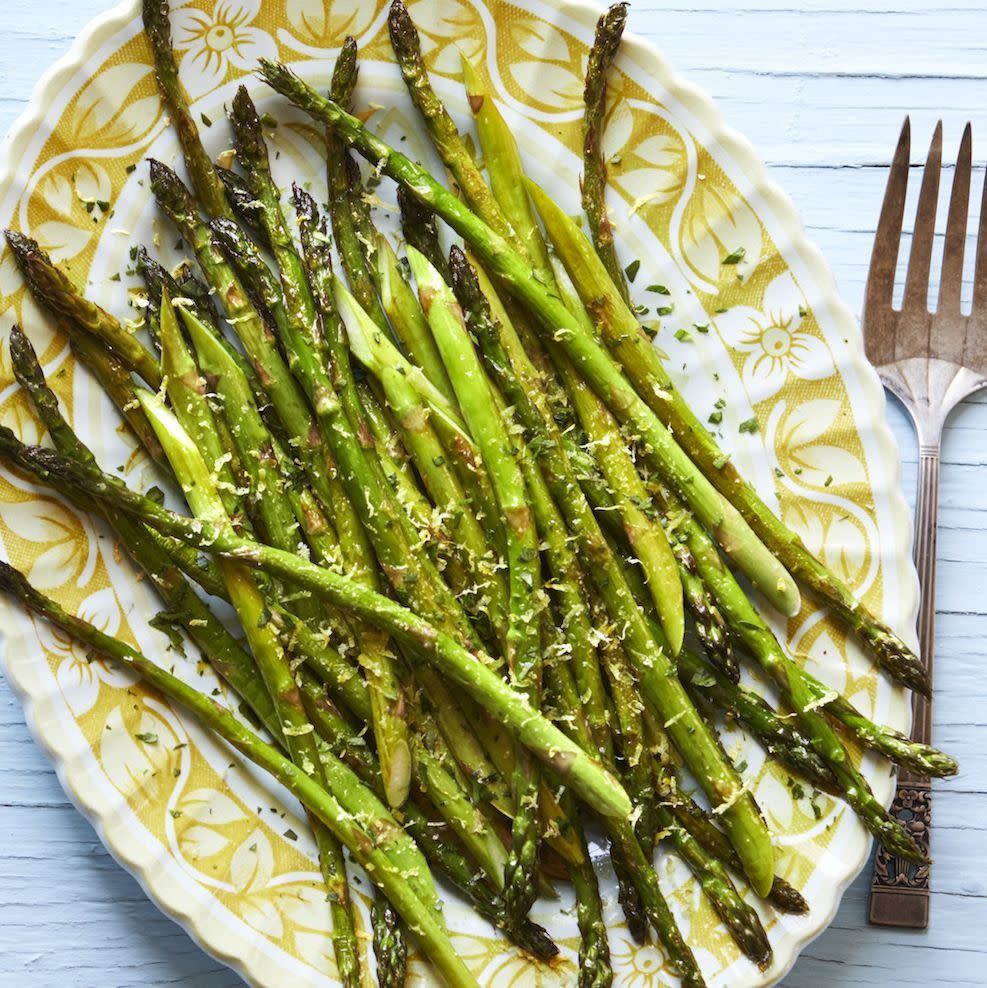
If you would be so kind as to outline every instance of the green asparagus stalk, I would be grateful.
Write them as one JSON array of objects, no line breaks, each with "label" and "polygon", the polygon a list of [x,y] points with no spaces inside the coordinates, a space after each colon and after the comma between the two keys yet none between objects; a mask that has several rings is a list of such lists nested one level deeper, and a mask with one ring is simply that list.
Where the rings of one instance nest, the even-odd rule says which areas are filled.
[{"label": "green asparagus stalk", "polygon": [[[262,222],[263,208],[254,197],[242,176],[228,168],[217,167],[216,171],[225,189],[227,199],[237,220],[255,236],[264,246],[268,246]],[[214,218],[225,218],[222,213]]]},{"label": "green asparagus stalk", "polygon": [[446,982],[453,986],[477,986],[477,982],[463,964],[435,912],[418,898],[402,871],[379,846],[369,839],[354,817],[341,806],[336,797],[279,752],[237,721],[228,711],[124,643],[69,615],[57,604],[31,587],[23,576],[7,564],[0,562],[0,588],[23,605],[111,660],[136,672],[153,687],[184,708],[208,729],[214,732],[282,784],[311,811],[345,846],[398,911],[410,929],[415,930],[424,951]]},{"label": "green asparagus stalk", "polygon": [[819,694],[809,683],[802,671],[784,652],[771,630],[750,602],[706,535],[690,517],[674,520],[675,527],[684,534],[697,563],[701,577],[714,595],[724,616],[737,636],[760,666],[772,679],[797,715],[798,722],[815,752],[825,763],[834,777],[842,795],[875,837],[890,850],[908,860],[923,861],[924,855],[908,832],[874,797],[867,782],[851,762],[849,755],[829,721],[818,709],[821,705]]},{"label": "green asparagus stalk", "polygon": [[[201,479],[185,472],[182,457],[169,457],[195,516],[210,519],[214,524],[229,525],[231,514],[239,508],[239,499],[208,401],[202,393],[202,384],[195,362],[184,343],[166,290],[162,296],[161,317],[162,364],[168,396],[178,418],[201,454],[203,465],[215,464]],[[326,789],[328,785],[313,727],[309,720],[290,665],[275,627],[265,617],[267,609],[257,577],[239,563],[224,559],[219,563],[233,603],[281,724],[289,756],[298,767]],[[330,830],[313,818],[313,828],[333,920],[333,945],[340,978],[350,988],[360,985],[353,907],[349,894],[342,848]],[[158,433],[166,452],[170,453],[167,438]]]},{"label": "green asparagus stalk", "polygon": [[216,169],[202,145],[197,125],[192,115],[178,75],[178,69],[173,55],[168,0],[143,0],[143,19],[146,37],[151,45],[157,81],[171,121],[179,138],[187,166],[197,193],[207,212],[213,216],[232,216],[223,185],[216,173]]},{"label": "green asparagus stalk", "polygon": [[[507,544],[508,602],[507,659],[514,687],[526,694],[534,707],[540,703],[541,679],[540,606],[541,571],[537,532],[522,471],[511,451],[511,444],[476,354],[468,339],[459,306],[449,288],[424,256],[409,247],[408,254],[424,311],[468,427],[476,441],[496,493]],[[507,866],[505,895],[509,908],[519,916],[526,914],[538,893],[534,877],[537,871],[537,776],[519,751],[513,785],[515,802],[511,852]]]},{"label": "green asparagus stalk", "polygon": [[599,884],[586,845],[585,837],[574,800],[567,794],[564,806],[569,821],[583,847],[584,860],[570,872],[575,895],[577,922],[581,937],[578,961],[578,988],[611,988],[613,977],[606,923],[603,915]]},{"label": "green asparagus stalk", "polygon": [[[669,808],[678,823],[691,834],[694,839],[711,854],[736,871],[742,872],[736,855],[723,832],[718,829],[708,814],[691,799],[682,797],[681,792],[671,803]],[[809,910],[808,903],[796,889],[777,875],[766,900],[778,911],[794,915],[805,915]]]},{"label": "green asparagus stalk", "polygon": [[[362,233],[356,225],[356,214],[352,206],[353,198],[361,195],[362,189],[359,172],[350,158],[350,152],[332,131],[326,130],[326,158],[330,216],[335,241],[342,265],[352,290],[360,305],[371,317],[381,331],[387,332],[388,326],[368,265],[365,252],[367,245],[361,243]],[[350,36],[345,39],[334,67],[330,88],[330,96],[341,105],[351,108],[353,91],[358,73],[356,40]]]},{"label": "green asparagus stalk", "polygon": [[[392,49],[413,102],[420,113],[430,136],[463,195],[483,221],[502,237],[511,238],[511,230],[493,195],[444,105],[432,89],[422,55],[418,32],[402,0],[393,0],[389,11],[388,26]],[[340,137],[350,143],[349,138],[341,132]],[[327,119],[327,123],[336,130],[335,124]]]},{"label": "green asparagus stalk", "polygon": [[568,368],[563,368],[563,378],[571,400],[579,416],[594,455],[615,497],[615,506],[621,518],[628,542],[645,577],[651,599],[657,609],[662,627],[673,654],[677,654],[681,648],[685,630],[683,597],[677,562],[648,496],[614,420],[606,408],[575,373],[567,373]]},{"label": "green asparagus stalk", "polygon": [[440,243],[438,231],[433,213],[422,205],[402,187],[398,187],[397,199],[401,217],[401,229],[407,243],[424,255],[448,284],[450,280],[450,273],[446,255]]},{"label": "green asparagus stalk", "polygon": [[[773,854],[765,825],[749,794],[744,793],[738,774],[724,759],[709,728],[693,706],[674,673],[674,667],[649,628],[632,595],[622,571],[579,487],[579,482],[551,425],[539,412],[531,398],[536,389],[522,384],[490,329],[488,319],[482,318],[483,304],[467,304],[469,325],[487,357],[487,366],[527,432],[530,445],[536,450],[558,507],[563,512],[583,558],[586,572],[593,578],[614,622],[622,629],[624,644],[639,676],[643,693],[659,713],[675,744],[715,806],[723,806],[721,812],[753,887],[762,895],[770,888]],[[477,303],[483,296],[465,255],[454,250],[450,261],[461,298],[466,293]]]},{"label": "green asparagus stalk", "polygon": [[607,167],[602,150],[602,133],[607,91],[606,76],[616,56],[626,22],[629,5],[623,2],[613,4],[598,20],[593,44],[590,50],[585,77],[583,132],[583,171],[581,185],[583,209],[587,216],[593,243],[614,284],[619,289],[626,304],[630,305],[630,298],[614,245],[613,232],[605,202],[607,181]]},{"label": "green asparagus stalk", "polygon": [[715,709],[723,711],[736,718],[759,742],[769,754],[819,788],[828,791],[835,791],[836,782],[826,764],[813,748],[812,744],[792,722],[779,716],[763,698],[749,689],[733,682],[687,649],[680,654],[678,661],[680,676],[692,695],[700,697]]}]

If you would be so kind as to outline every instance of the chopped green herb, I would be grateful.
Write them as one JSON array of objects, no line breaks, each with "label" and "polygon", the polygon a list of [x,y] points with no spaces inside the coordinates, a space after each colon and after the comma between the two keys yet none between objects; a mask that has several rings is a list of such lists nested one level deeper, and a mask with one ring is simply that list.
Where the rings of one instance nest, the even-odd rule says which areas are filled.
[{"label": "chopped green herb", "polygon": [[828,487],[832,484],[833,480],[833,476],[829,474],[824,482],[824,487]]},{"label": "chopped green herb", "polygon": [[656,308],[656,314],[659,316],[666,316],[671,314],[674,310],[674,305],[669,305]]},{"label": "chopped green herb", "polygon": [[633,283],[638,273],[641,263],[639,259],[635,259],[625,267],[625,273],[629,282]]},{"label": "chopped green herb", "polygon": [[146,732],[144,733],[138,733],[135,735],[137,739],[147,744],[158,744],[158,737],[156,733],[150,732]]},{"label": "chopped green herb", "polygon": [[738,428],[741,433],[753,434],[758,432],[759,426],[756,417],[752,417],[741,422]]},{"label": "chopped green herb", "polygon": [[202,122],[205,127],[212,127],[212,121],[204,112],[200,116]]},{"label": "chopped green herb", "polygon": [[725,265],[737,265],[743,260],[746,254],[746,250],[743,246],[738,248],[726,256],[721,262]]},{"label": "chopped green herb", "polygon": [[670,290],[665,285],[659,284],[653,284],[644,289],[648,292],[664,295],[670,295]]},{"label": "chopped green herb", "polygon": [[715,425],[719,425],[722,421],[723,415],[721,411],[717,410],[709,414],[708,422]]},{"label": "chopped green herb", "polygon": [[692,338],[690,334],[687,330],[681,328],[675,331],[674,335],[677,340],[684,342],[689,342]]}]

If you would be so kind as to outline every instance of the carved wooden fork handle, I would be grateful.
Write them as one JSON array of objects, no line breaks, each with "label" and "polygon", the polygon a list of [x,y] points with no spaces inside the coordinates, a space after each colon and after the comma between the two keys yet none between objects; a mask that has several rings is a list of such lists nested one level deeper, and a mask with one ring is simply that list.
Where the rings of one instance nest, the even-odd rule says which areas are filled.
[{"label": "carved wooden fork handle", "polygon": [[[920,457],[916,513],[914,558],[919,577],[921,601],[917,626],[921,656],[932,676],[934,648],[936,551],[940,448],[938,442],[920,446]],[[928,926],[930,864],[910,864],[879,847],[875,862],[870,904],[870,922],[877,925],[923,929]],[[905,824],[928,858],[930,848],[931,826],[931,779],[902,770],[899,774],[896,793],[891,812]],[[932,714],[931,702],[916,694],[913,703],[912,740],[931,744]]]}]

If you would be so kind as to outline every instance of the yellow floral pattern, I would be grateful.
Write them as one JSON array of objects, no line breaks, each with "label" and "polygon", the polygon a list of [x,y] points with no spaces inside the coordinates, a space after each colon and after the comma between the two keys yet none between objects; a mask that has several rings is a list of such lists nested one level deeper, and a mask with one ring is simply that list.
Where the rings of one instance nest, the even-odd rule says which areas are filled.
[{"label": "yellow floral pattern", "polygon": [[[882,426],[880,396],[870,376],[861,384],[862,356],[821,265],[788,210],[702,97],[679,83],[652,50],[628,40],[610,84],[605,148],[611,173],[611,207],[626,259],[642,257],[634,294],[653,311],[670,368],[700,410],[728,397],[719,428],[724,446],[777,504],[787,523],[870,603],[903,626],[914,602],[893,448]],[[228,752],[144,687],[0,602],[7,672],[31,702],[32,716],[60,761],[87,767],[66,777],[86,808],[101,821],[108,841],[158,898],[213,950],[258,984],[334,984],[324,893],[300,810],[231,758]],[[4,190],[4,223],[31,233],[98,299],[139,328],[139,312],[128,310],[125,288],[109,279],[124,268],[138,227],[168,256],[167,229],[149,216],[141,164],[144,156],[176,157],[154,81],[149,50],[129,17],[118,15],[91,36],[84,73],[63,73],[18,138],[22,155]],[[459,85],[460,52],[480,67],[529,156],[533,171],[575,212],[583,73],[596,11],[562,0],[515,5],[499,0],[418,0],[410,4],[436,84],[460,121],[468,119]],[[375,81],[385,89],[372,124],[417,152],[414,114],[381,64],[389,60],[384,0],[172,0],[179,67],[211,151],[223,151],[222,105],[259,55],[284,58],[321,85],[345,33],[357,36],[364,61],[359,100],[373,102]],[[755,747],[730,730],[724,735],[776,833],[779,871],[819,907],[804,921],[765,915],[778,960],[764,975],[743,961],[681,864],[658,855],[659,877],[712,984],[765,984],[778,979],[866,852],[867,839],[841,805],[794,784]],[[0,551],[72,611],[160,656],[171,646],[149,626],[155,601],[99,524],[0,465]],[[9,253],[0,258],[0,340],[15,321],[24,325],[68,414],[107,467],[118,467],[135,486],[153,482],[153,473],[67,350],[67,342],[25,293]],[[908,717],[902,695],[882,681],[843,631],[808,603],[787,628],[790,646],[815,674],[897,727]],[[450,924],[463,957],[483,984],[493,986],[573,985],[578,937],[566,899],[540,914],[564,948],[560,963],[539,970],[450,899]],[[618,987],[643,988],[675,981],[659,948],[633,944],[621,922],[613,878],[603,877]],[[319,181],[320,132],[288,112],[276,133],[280,166]],[[44,440],[0,345],[0,421],[31,443]],[[190,654],[174,651],[168,663],[207,692],[223,692],[220,682]],[[886,768],[870,769],[879,796],[890,793]],[[412,984],[432,983],[416,959]],[[753,416],[761,428],[741,433],[737,424]],[[369,884],[355,889],[363,909]]]}]

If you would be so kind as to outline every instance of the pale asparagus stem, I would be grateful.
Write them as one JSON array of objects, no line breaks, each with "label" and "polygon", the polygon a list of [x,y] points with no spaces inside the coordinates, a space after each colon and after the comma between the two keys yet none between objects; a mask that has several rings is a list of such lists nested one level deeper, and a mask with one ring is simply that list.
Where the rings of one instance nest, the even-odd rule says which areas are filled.
[{"label": "pale asparagus stem", "polygon": [[436,913],[417,896],[398,865],[391,861],[386,852],[371,840],[352,814],[346,811],[334,795],[326,790],[277,751],[240,723],[225,709],[124,643],[69,615],[53,601],[32,589],[22,575],[7,564],[0,562],[0,589],[69,634],[115,662],[138,673],[147,683],[184,708],[209,730],[214,732],[283,785],[311,811],[345,846],[398,911],[409,927],[415,930],[426,955],[450,986],[479,986],[458,956]]},{"label": "pale asparagus stem", "polygon": [[173,55],[168,0],[143,0],[143,19],[146,37],[151,45],[157,81],[171,121],[179,138],[187,166],[198,196],[209,215],[233,217],[223,185],[216,173],[216,169],[201,143],[198,128],[188,106],[188,101],[179,79],[178,69]]},{"label": "pale asparagus stem", "polygon": [[[644,693],[668,725],[674,741],[713,803],[725,806],[721,812],[754,887],[762,894],[771,887],[772,855],[766,829],[750,796],[742,792],[739,776],[725,760],[704,720],[699,716],[675,676],[672,666],[636,603],[622,571],[580,489],[579,482],[548,415],[543,417],[531,399],[538,387],[524,385],[502,351],[491,345],[495,340],[484,320],[474,318],[480,308],[470,305],[467,311],[489,368],[518,415],[537,453],[556,502],[575,537],[587,573],[593,578],[615,624],[623,629],[624,643],[640,677]],[[454,251],[451,256],[454,278],[462,290],[476,280],[463,253]]]},{"label": "pale asparagus stem", "polygon": [[[645,401],[636,392],[604,345],[571,316],[570,324],[555,334],[577,369],[634,437],[643,456],[689,506],[698,519],[713,535],[734,564],[743,571],[774,606],[789,617],[800,609],[800,598],[797,586],[784,567],[761,542],[739,513],[692,463],[675,438]],[[585,253],[591,255],[588,265],[597,266],[609,282],[605,270],[576,224],[537,186],[529,180],[527,186],[554,245],[565,263],[570,255],[563,249],[569,241],[578,237]],[[594,299],[580,295],[596,324],[600,319]],[[569,273],[578,290],[583,291],[577,278],[583,274],[580,269]]]},{"label": "pale asparagus stem", "polygon": [[[134,514],[146,523],[197,548],[230,558],[307,588],[386,631],[464,689],[472,697],[552,771],[572,786],[582,799],[603,815],[625,816],[631,812],[631,802],[613,777],[529,706],[528,702],[488,669],[489,657],[467,651],[454,639],[400,605],[301,558],[241,537],[226,528],[218,528],[204,521],[191,521],[130,490],[113,476],[65,459],[52,451],[9,442],[9,430],[0,430],[0,455],[26,461],[39,480],[51,486],[63,482],[76,484],[82,492],[105,501],[115,509]],[[164,408],[154,410],[179,441],[184,455],[193,459],[199,454],[172,416]]]},{"label": "pale asparagus stem", "polygon": [[582,205],[588,219],[592,240],[598,254],[626,303],[630,304],[629,292],[615,251],[613,233],[606,204],[607,168],[602,149],[607,90],[606,76],[616,56],[626,22],[629,4],[623,2],[614,4],[598,19],[593,46],[590,50],[585,77],[583,131],[583,171],[581,183]]},{"label": "pale asparagus stem", "polygon": [[[162,364],[168,395],[177,417],[199,449],[208,472],[199,478],[186,470],[182,457],[169,457],[194,515],[228,526],[230,515],[240,507],[236,484],[226,462],[212,412],[204,395],[200,373],[181,335],[167,290],[162,294],[161,311]],[[293,762],[325,789],[327,782],[316,739],[296,685],[294,675],[273,623],[265,619],[267,608],[255,575],[238,563],[223,559],[220,564],[234,606],[283,729],[287,749]],[[313,826],[323,874],[328,888],[333,925],[333,944],[340,976],[348,988],[356,988],[360,982],[354,918],[341,848],[330,830],[313,818]],[[170,456],[169,436],[159,430],[159,438]]]},{"label": "pale asparagus stem", "polygon": [[381,300],[391,326],[398,340],[409,356],[422,370],[432,385],[453,405],[455,401],[453,389],[427,326],[427,322],[416,295],[403,276],[398,258],[387,239],[378,235],[376,256],[378,270],[377,279]]},{"label": "pale asparagus stem", "polygon": [[[538,538],[527,488],[520,466],[510,452],[511,444],[478,359],[470,343],[455,296],[424,256],[409,246],[408,253],[424,311],[471,434],[476,441],[494,487],[507,541],[508,593],[507,658],[514,686],[526,693],[533,706],[538,706],[541,691],[540,598],[541,577]],[[511,852],[507,866],[505,895],[509,908],[518,916],[526,915],[538,892],[534,879],[537,869],[537,775],[519,750],[514,780],[515,811]]]}]

